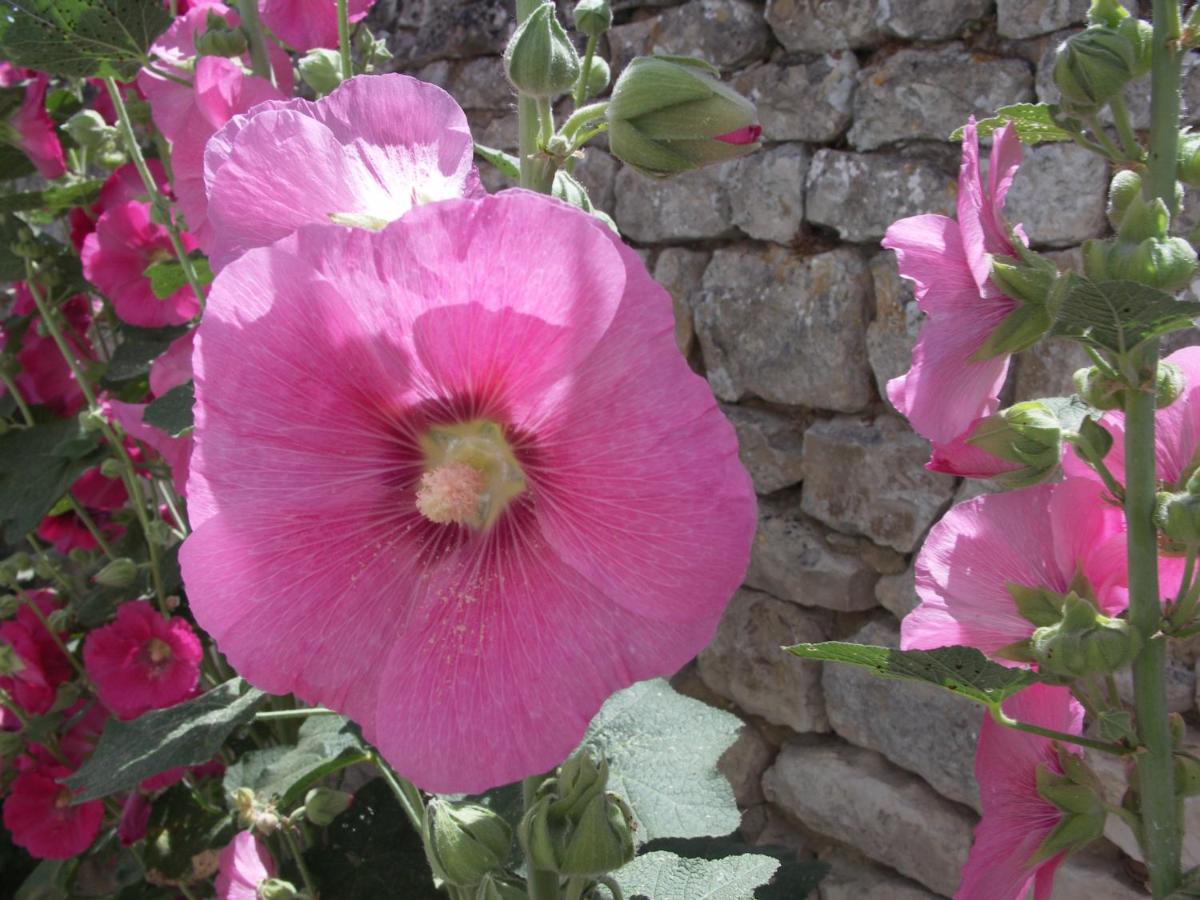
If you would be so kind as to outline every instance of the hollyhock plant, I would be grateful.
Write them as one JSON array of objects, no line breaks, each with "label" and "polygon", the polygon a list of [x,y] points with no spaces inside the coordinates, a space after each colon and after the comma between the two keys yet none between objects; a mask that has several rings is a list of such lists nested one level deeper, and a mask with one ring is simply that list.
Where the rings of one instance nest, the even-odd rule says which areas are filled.
[{"label": "hollyhock plant", "polygon": [[6,62],[0,62],[0,87],[12,86],[19,83],[32,74],[32,79],[27,86],[23,100],[16,112],[10,115],[3,127],[4,140],[15,146],[28,156],[42,176],[49,179],[57,178],[65,173],[66,169],[63,151],[56,132],[56,126],[46,110],[45,103],[49,77],[43,73],[29,73]]},{"label": "hollyhock plant", "polygon": [[[278,37],[293,49],[302,53],[314,48],[337,48],[338,41],[337,4],[322,0],[259,0],[259,10],[262,21]],[[376,0],[347,0],[348,21],[352,24],[364,19]]]},{"label": "hollyhock plant", "polygon": [[95,684],[98,697],[120,719],[132,719],[150,710],[174,705],[190,696],[198,684],[202,648],[196,634],[185,620],[178,618],[165,619],[146,601],[131,601],[119,605],[115,621],[88,634],[83,651],[85,670]]},{"label": "hollyhock plant", "polygon": [[[18,609],[15,617],[0,623],[0,643],[7,645],[15,656],[18,666],[16,671],[0,678],[0,687],[11,696],[17,705],[28,714],[39,715],[49,710],[55,699],[57,688],[72,678],[74,673],[69,661],[41,620],[62,606],[55,594],[45,590],[26,592],[26,602]],[[30,608],[29,604],[36,605],[38,612]]]},{"label": "hollyhock plant", "polygon": [[[100,216],[106,209],[136,200],[148,200],[147,191],[135,164],[128,163],[116,169],[106,180],[94,204],[89,207],[74,207],[69,217],[70,238],[77,251],[81,252],[87,236],[95,231],[96,223]],[[163,164],[158,159],[149,159],[146,164],[160,191],[165,194],[169,193],[169,184]]]},{"label": "hollyhock plant", "polygon": [[[74,375],[53,338],[44,332],[42,323],[36,319],[24,330],[15,354],[20,368],[13,380],[19,393],[29,404],[46,406],[60,416],[68,416],[78,412],[83,403],[83,395]],[[64,336],[78,363],[84,363],[93,357],[93,349],[87,335],[91,322],[91,304],[86,295],[79,294],[67,299],[61,306],[65,327]],[[17,282],[14,287],[14,297],[11,309],[12,314],[20,316],[36,315],[36,307],[32,294],[24,282]],[[9,335],[0,327],[0,349],[7,349]]]},{"label": "hollyhock plant", "polygon": [[[210,140],[204,161],[209,197],[209,219],[215,230],[211,256],[216,272],[252,247],[268,245],[305,224],[330,223],[379,228],[423,202],[482,194],[472,159],[474,147],[463,109],[440,88],[400,74],[352,78],[316,103],[301,99],[264,103],[246,115],[235,117]],[[294,173],[290,178],[280,179],[279,172]]]},{"label": "hollyhock plant", "polygon": [[311,225],[268,247],[251,250],[219,274],[196,341],[196,448],[188,488],[193,528],[180,557],[191,610],[239,673],[262,689],[325,704],[352,717],[399,772],[430,791],[475,792],[552,768],[578,744],[591,717],[612,692],[639,680],[676,671],[711,639],[724,606],[743,576],[755,527],[755,496],[737,457],[735,437],[703,382],[674,348],[671,297],[650,279],[638,257],[590,216],[540,195],[512,191],[479,200],[448,200],[419,207],[380,231]]},{"label": "hollyhock plant", "polygon": [[[1039,794],[1037,778],[1039,767],[1059,775],[1064,771],[1053,743],[1047,738],[1008,728],[985,716],[977,748],[975,770],[980,789],[982,815],[954,900],[1024,900],[1032,886],[1034,900],[1050,900],[1055,871],[1066,854],[1060,853],[1040,862],[1034,854],[1063,818],[1064,812]],[[1004,713],[1015,719],[1067,734],[1082,735],[1084,710],[1065,687],[1034,684],[1003,702]]]},{"label": "hollyhock plant", "polygon": [[[107,538],[115,538],[124,532],[123,525],[110,521],[109,514],[123,506],[128,498],[124,484],[120,478],[111,479],[103,475],[98,466],[84,472],[71,486],[70,493],[89,514],[98,530]],[[60,553],[69,553],[72,549],[93,550],[99,546],[95,536],[73,509],[44,517],[37,527],[37,536],[51,545]]]},{"label": "hollyhock plant", "polygon": [[59,860],[69,859],[88,849],[98,836],[104,818],[104,804],[97,800],[74,804],[70,789],[59,783],[59,779],[71,775],[71,769],[61,765],[44,764],[18,774],[11,786],[3,807],[3,820],[15,843],[38,859]]},{"label": "hollyhock plant", "polygon": [[1001,127],[994,135],[986,181],[981,173],[977,132],[973,120],[964,128],[956,220],[932,213],[899,220],[889,228],[881,245],[896,252],[900,275],[914,282],[919,308],[928,315],[913,352],[911,369],[888,382],[888,399],[934,447],[930,468],[957,474],[959,469],[979,468],[979,459],[954,460],[957,453],[969,448],[960,440],[979,419],[998,410],[998,394],[1008,372],[1009,354],[1003,354],[979,361],[973,358],[1016,304],[991,283],[989,254],[1013,255],[1000,214],[1022,156],[1014,126]]},{"label": "hollyhock plant", "polygon": [[258,888],[262,883],[276,874],[276,866],[268,850],[251,831],[242,831],[220,853],[219,870],[215,884],[217,900],[259,900]]}]

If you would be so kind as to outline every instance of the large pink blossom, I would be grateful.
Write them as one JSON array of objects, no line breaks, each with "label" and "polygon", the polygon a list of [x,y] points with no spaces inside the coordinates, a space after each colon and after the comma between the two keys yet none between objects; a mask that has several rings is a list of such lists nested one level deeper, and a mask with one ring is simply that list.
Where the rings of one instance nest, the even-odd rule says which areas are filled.
[{"label": "large pink blossom", "polygon": [[[338,44],[337,4],[326,0],[259,0],[259,10],[262,21],[283,41],[296,51],[303,52],[315,48],[335,48]],[[376,0],[348,0],[347,6],[349,22],[353,24],[364,19]]]},{"label": "large pink blossom", "polygon": [[314,103],[303,99],[261,104],[248,114],[233,118],[207,145],[205,167],[209,198],[209,218],[215,228],[211,256],[216,271],[252,247],[267,245],[309,223],[329,223],[337,215],[342,225],[361,221],[380,226],[394,220],[419,203],[482,193],[472,161],[473,143],[463,110],[440,88],[400,74],[352,78],[328,96]]},{"label": "large pink blossom", "polygon": [[[1064,813],[1037,792],[1037,770],[1043,767],[1058,775],[1064,772],[1052,742],[1045,738],[1008,728],[985,716],[977,748],[975,770],[980,789],[982,815],[955,900],[1025,900],[1031,885],[1034,889],[1034,900],[1050,900],[1055,870],[1066,854],[1060,854],[1037,864],[1030,863],[1037,850],[1062,819]],[[1005,701],[1002,708],[1010,717],[1057,731],[1078,735],[1082,733],[1084,710],[1065,687],[1034,684]]]},{"label": "large pink blossom", "polygon": [[1100,485],[1085,479],[1069,479],[1064,482],[1000,494],[987,494],[955,506],[933,527],[916,560],[916,586],[921,604],[902,621],[901,646],[905,649],[927,649],[955,645],[971,645],[990,655],[1006,646],[1029,638],[1036,627],[1021,616],[1007,588],[1008,584],[1067,593],[1078,573],[1087,581],[1102,612],[1112,615],[1124,609],[1128,602],[1124,521],[1120,508],[1105,501]]},{"label": "large pink blossom", "polygon": [[261,883],[275,875],[276,867],[273,859],[267,849],[251,831],[242,831],[222,850],[219,860],[219,869],[215,884],[216,900],[259,900],[258,888]]},{"label": "large pink blossom", "polygon": [[3,807],[3,823],[11,834],[14,843],[25,848],[34,858],[60,860],[69,859],[85,851],[99,834],[104,815],[103,802],[95,800],[73,805],[71,790],[57,781],[71,774],[71,770],[62,765],[43,765],[18,775],[11,786]]},{"label": "large pink blossom", "polygon": [[27,74],[32,74],[32,81],[27,85],[21,106],[9,117],[6,125],[0,127],[10,135],[6,139],[27,155],[42,176],[49,179],[57,178],[66,172],[64,153],[56,131],[56,126],[46,110],[45,101],[50,78],[45,73],[28,73],[5,62],[0,62],[0,86],[7,86],[18,83]]},{"label": "large pink blossom", "polygon": [[972,119],[964,131],[957,203],[957,220],[929,213],[897,221],[887,231],[882,246],[895,251],[901,276],[913,281],[919,306],[928,316],[917,342],[909,371],[889,382],[887,392],[892,404],[908,418],[913,428],[935,444],[934,463],[946,464],[952,456],[951,442],[964,435],[976,420],[998,410],[998,394],[1008,372],[1009,356],[1005,354],[977,362],[972,358],[999,324],[1017,305],[990,282],[988,254],[1013,255],[1000,213],[1021,158],[1020,142],[1010,124],[995,133],[986,182],[981,174],[977,133]]},{"label": "large pink blossom", "polygon": [[196,342],[196,452],[188,487],[194,533],[183,543],[181,561],[192,612],[241,674],[261,688],[328,705],[352,717],[401,773],[433,792],[478,791],[554,767],[574,748],[604,698],[634,681],[675,671],[710,640],[724,606],[744,573],[755,525],[754,492],[736,457],[736,441],[703,382],[673,348],[671,298],[650,279],[638,257],[587,215],[540,195],[512,191],[479,200],[448,200],[419,207],[379,232],[314,225],[232,262],[218,277]]}]

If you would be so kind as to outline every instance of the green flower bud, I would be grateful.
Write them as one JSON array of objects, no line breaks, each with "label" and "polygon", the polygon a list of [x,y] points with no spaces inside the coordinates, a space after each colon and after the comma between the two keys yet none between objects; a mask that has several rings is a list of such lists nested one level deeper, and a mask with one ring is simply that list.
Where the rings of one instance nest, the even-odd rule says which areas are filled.
[{"label": "green flower bud", "polygon": [[100,464],[100,474],[109,479],[120,478],[125,467],[121,465],[121,461],[115,457],[111,456]]},{"label": "green flower bud", "polygon": [[608,0],[578,0],[573,10],[573,19],[576,29],[581,33],[589,37],[599,37],[605,33],[611,28],[613,19],[612,9]]},{"label": "green flower bud", "polygon": [[46,624],[53,632],[60,633],[66,631],[70,621],[70,614],[67,609],[62,608],[51,611],[46,617]]},{"label": "green flower bud", "polygon": [[81,148],[96,149],[112,143],[115,136],[115,129],[108,125],[100,114],[93,110],[82,110],[71,117],[62,127]]},{"label": "green flower bud", "polygon": [[1200,547],[1200,497],[1186,492],[1161,492],[1156,495],[1155,522],[1161,534],[1179,550],[1190,547]]},{"label": "green flower bud", "polygon": [[1114,230],[1120,227],[1122,217],[1132,201],[1141,194],[1142,182],[1140,175],[1136,172],[1131,170],[1121,170],[1115,173],[1110,183],[1106,209],[1106,214],[1111,225]]},{"label": "green flower bud", "polygon": [[1134,61],[1131,71],[1134,79],[1140,78],[1150,71],[1152,59],[1153,29],[1149,22],[1126,16],[1117,26],[1117,30],[1129,43],[1133,49]]},{"label": "green flower bud", "polygon": [[566,844],[558,869],[563,875],[599,875],[619,868],[632,860],[635,854],[632,813],[621,799],[614,794],[602,794],[592,798],[579,816]]},{"label": "green flower bud", "polygon": [[435,797],[427,807],[422,837],[427,858],[434,874],[449,884],[460,887],[476,886],[485,874],[502,868],[507,861],[512,843],[512,831],[504,819],[489,809],[477,805],[457,804]]},{"label": "green flower bud", "polygon": [[683,57],[638,57],[630,63],[615,84],[606,112],[610,151],[627,164],[648,175],[667,176],[734,159],[758,149],[761,132],[754,105],[718,80],[719,71],[700,60]]},{"label": "green flower bud", "polygon": [[1062,445],[1062,430],[1057,418],[1041,401],[1025,401],[984,419],[976,427],[967,442],[998,458],[1017,464],[1022,468],[995,476],[994,481],[1011,488],[1026,487],[1040,482],[1056,471],[1061,457]]},{"label": "green flower bud", "polygon": [[580,72],[580,80],[584,79],[586,74],[586,84],[584,99],[598,95],[606,89],[610,81],[611,75],[608,63],[598,55],[592,57],[587,73]]},{"label": "green flower bud", "polygon": [[319,95],[324,95],[333,91],[343,80],[341,61],[339,53],[332,49],[318,48],[307,53],[299,60],[298,67],[301,79]]},{"label": "green flower bud", "polygon": [[1093,0],[1087,15],[1087,20],[1090,25],[1104,25],[1112,27],[1116,27],[1131,14],[1121,6],[1117,0]]},{"label": "green flower bud", "polygon": [[353,800],[353,795],[346,792],[324,787],[319,787],[311,790],[305,795],[305,817],[314,824],[323,827],[330,825],[334,819],[350,807]]},{"label": "green flower bud", "polygon": [[1140,635],[1127,621],[1104,616],[1087,600],[1072,592],[1064,599],[1062,620],[1057,624],[1036,629],[1031,639],[1031,651],[1041,668],[1049,672],[1069,677],[1111,673],[1130,663],[1140,648]]},{"label": "green flower bud", "polygon": [[242,55],[248,48],[248,39],[244,30],[239,27],[230,29],[224,18],[210,11],[207,18],[206,28],[204,32],[195,36],[194,44],[198,54],[233,58]]},{"label": "green flower bud", "polygon": [[1171,405],[1180,395],[1187,386],[1187,381],[1181,369],[1173,363],[1159,361],[1156,371],[1156,405],[1157,409],[1163,409]]},{"label": "green flower bud", "polygon": [[564,841],[566,824],[561,820],[552,822],[549,810],[552,800],[552,796],[543,796],[527,809],[518,826],[518,840],[527,859],[535,868],[550,871],[557,871]]},{"label": "green flower bud", "polygon": [[1109,376],[1096,366],[1078,369],[1074,374],[1073,380],[1076,391],[1084,402],[1097,409],[1104,411],[1124,408],[1124,383]]},{"label": "green flower bud", "polygon": [[385,65],[392,60],[392,55],[387,46],[386,40],[379,38],[372,34],[370,30],[360,25],[356,30],[353,40],[353,46],[363,61],[368,71]]},{"label": "green flower bud", "polygon": [[1091,113],[1118,94],[1133,77],[1138,64],[1138,48],[1124,35],[1114,28],[1103,26],[1093,26],[1068,38],[1059,48],[1053,70],[1054,81],[1062,94],[1062,107],[1069,112]]},{"label": "green flower bud", "polygon": [[551,816],[557,819],[577,819],[593,798],[604,794],[608,779],[608,763],[602,757],[598,764],[587,749],[583,749],[572,756],[560,767],[555,786],[556,798],[552,801],[549,811]]},{"label": "green flower bud", "polygon": [[1175,789],[1177,797],[1187,797],[1200,795],[1200,761],[1187,756],[1176,754],[1174,758],[1174,781]]},{"label": "green flower bud", "polygon": [[527,900],[527,888],[524,882],[516,878],[489,873],[482,878],[476,889],[474,900]]},{"label": "green flower bud", "polygon": [[137,566],[131,559],[122,557],[114,560],[105,565],[93,578],[96,583],[108,587],[119,588],[128,586],[133,583],[137,576]]},{"label": "green flower bud", "polygon": [[97,160],[101,166],[107,169],[112,170],[119,168],[127,162],[128,158],[125,152],[117,144],[101,151],[97,156]]},{"label": "green flower bud", "polygon": [[1178,145],[1178,177],[1185,183],[1192,187],[1200,185],[1200,134],[1186,130],[1180,133]]},{"label": "green flower bud", "polygon": [[510,40],[504,54],[504,65],[510,83],[521,93],[533,97],[550,98],[569,91],[579,76],[580,62],[577,52],[557,19],[555,4],[547,2],[535,9],[517,29]]},{"label": "green flower bud", "polygon": [[288,882],[277,878],[269,878],[258,885],[257,895],[260,900],[293,900],[300,895],[296,888]]}]

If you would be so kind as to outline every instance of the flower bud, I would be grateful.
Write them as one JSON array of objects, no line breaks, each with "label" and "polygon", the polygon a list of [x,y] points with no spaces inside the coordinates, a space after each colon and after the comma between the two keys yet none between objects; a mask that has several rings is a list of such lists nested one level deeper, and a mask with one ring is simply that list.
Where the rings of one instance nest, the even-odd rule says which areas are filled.
[{"label": "flower bud", "polygon": [[137,566],[131,559],[122,557],[111,561],[92,577],[95,582],[103,586],[117,588],[126,587],[133,583],[137,575]]},{"label": "flower bud", "polygon": [[556,797],[552,802],[549,810],[552,817],[575,820],[580,815],[592,799],[604,793],[608,779],[608,763],[602,757],[598,764],[587,749],[583,749],[572,756],[560,767],[555,786]]},{"label": "flower bud", "polygon": [[1183,131],[1180,135],[1178,146],[1178,176],[1181,181],[1193,187],[1200,185],[1200,133],[1195,133],[1188,131]]},{"label": "flower bud", "polygon": [[580,62],[577,52],[557,19],[555,5],[548,1],[535,9],[517,29],[510,40],[504,54],[504,65],[510,83],[521,93],[533,97],[550,98],[569,91],[579,76]]},{"label": "flower bud", "polygon": [[376,37],[371,31],[361,25],[354,31],[353,46],[366,66],[367,72],[385,65],[392,60],[392,55],[388,48],[386,40]]},{"label": "flower bud", "polygon": [[1176,754],[1174,758],[1174,783],[1176,795],[1180,797],[1187,797],[1200,795],[1200,761],[1188,756]]},{"label": "flower bud", "polygon": [[994,476],[997,482],[1011,488],[1026,487],[1044,480],[1056,470],[1061,457],[1062,443],[1062,430],[1057,418],[1041,401],[1026,401],[987,417],[974,428],[968,443],[1000,459],[1018,464],[1021,468]]},{"label": "flower bud", "polygon": [[593,56],[586,73],[581,71],[580,80],[586,79],[586,86],[584,94],[585,99],[598,95],[606,89],[611,77],[609,65],[605,60],[598,56]]},{"label": "flower bud", "polygon": [[1117,26],[1118,33],[1127,40],[1133,49],[1134,61],[1131,71],[1133,79],[1141,78],[1150,71],[1152,59],[1153,29],[1150,23],[1133,17],[1126,17]]},{"label": "flower bud", "polygon": [[511,827],[498,815],[484,806],[457,804],[435,797],[427,807],[422,837],[427,858],[434,874],[451,885],[462,887],[476,886],[485,874],[502,868],[508,858],[512,842]]},{"label": "flower bud", "polygon": [[252,789],[245,787],[239,787],[232,794],[232,804],[239,817],[240,823],[244,825],[249,825],[253,818],[255,802],[255,795]]},{"label": "flower bud", "polygon": [[482,879],[476,889],[474,900],[527,900],[527,887],[523,882],[512,877],[488,873]]},{"label": "flower bud", "polygon": [[1049,672],[1069,677],[1112,673],[1131,662],[1140,648],[1140,635],[1126,620],[1110,618],[1099,613],[1092,603],[1072,592],[1064,599],[1062,620],[1056,624],[1035,629],[1031,641],[1031,651],[1041,668]]},{"label": "flower bud", "polygon": [[68,610],[64,608],[60,608],[51,611],[46,617],[46,623],[50,630],[57,633],[63,632],[67,630],[70,620],[70,614]]},{"label": "flower bud", "polygon": [[290,883],[274,877],[267,879],[258,885],[257,896],[261,900],[292,900],[299,896],[297,889]]},{"label": "flower bud", "polygon": [[1179,548],[1200,547],[1200,497],[1187,492],[1161,492],[1156,495],[1155,522],[1162,535],[1172,544]]},{"label": "flower bud", "polygon": [[1076,391],[1084,402],[1097,409],[1104,411],[1124,408],[1125,383],[1110,376],[1097,367],[1093,366],[1079,369],[1073,374],[1073,381]]},{"label": "flower bud", "polygon": [[206,28],[204,32],[195,36],[194,45],[199,55],[216,56],[234,58],[242,55],[248,49],[248,37],[242,28],[230,28],[222,16],[210,11],[207,18]]},{"label": "flower bud", "polygon": [[1119,228],[1125,212],[1133,200],[1141,194],[1142,182],[1140,175],[1132,170],[1121,170],[1115,173],[1110,183],[1106,208],[1106,213],[1113,230]]},{"label": "flower bud", "polygon": [[1116,27],[1131,14],[1121,6],[1118,0],[1092,0],[1087,16],[1088,25],[1104,25],[1112,27]]},{"label": "flower bud", "polygon": [[572,13],[575,26],[578,31],[588,37],[599,37],[608,31],[612,26],[613,16],[611,6],[608,0],[578,0]]},{"label": "flower bud", "polygon": [[123,467],[120,461],[114,457],[109,457],[102,462],[100,468],[101,473],[105,478],[112,479],[120,478],[123,471]]},{"label": "flower bud", "polygon": [[71,117],[62,127],[79,146],[89,149],[96,149],[112,143],[115,136],[115,129],[108,125],[99,113],[91,109],[78,112]]},{"label": "flower bud", "polygon": [[324,787],[319,787],[311,790],[306,794],[304,810],[306,818],[314,824],[323,827],[330,825],[335,818],[349,808],[353,800],[353,795],[346,792]]},{"label": "flower bud", "polygon": [[1163,409],[1175,402],[1187,386],[1187,381],[1181,369],[1173,363],[1163,361],[1159,361],[1156,371],[1156,408]]},{"label": "flower bud", "polygon": [[619,868],[632,860],[635,854],[632,813],[624,802],[615,794],[607,793],[592,797],[576,820],[563,852],[557,871],[567,876],[599,875]]},{"label": "flower bud", "polygon": [[1089,113],[1095,111],[1117,95],[1134,76],[1134,72],[1139,64],[1138,49],[1130,39],[1114,28],[1105,26],[1093,26],[1072,36],[1059,46],[1053,70],[1053,78],[1060,91],[1064,110],[1071,112]]},{"label": "flower bud", "polygon": [[318,48],[308,52],[299,60],[298,67],[301,79],[319,95],[324,95],[333,91],[344,79],[339,52],[330,49]]},{"label": "flower bud", "polygon": [[718,80],[719,71],[700,60],[683,57],[636,57],[618,78],[606,111],[610,151],[627,164],[648,175],[667,176],[738,158],[758,149],[761,130],[754,105]]}]

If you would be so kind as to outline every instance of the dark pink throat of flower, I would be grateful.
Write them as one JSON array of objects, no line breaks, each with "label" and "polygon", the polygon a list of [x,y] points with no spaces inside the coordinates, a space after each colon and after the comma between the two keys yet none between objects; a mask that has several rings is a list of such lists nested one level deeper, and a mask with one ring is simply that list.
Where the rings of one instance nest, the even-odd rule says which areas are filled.
[{"label": "dark pink throat of flower", "polygon": [[760,125],[755,124],[744,127],[716,137],[716,140],[733,145],[746,145],[754,143],[758,140],[762,133],[762,129]]}]

